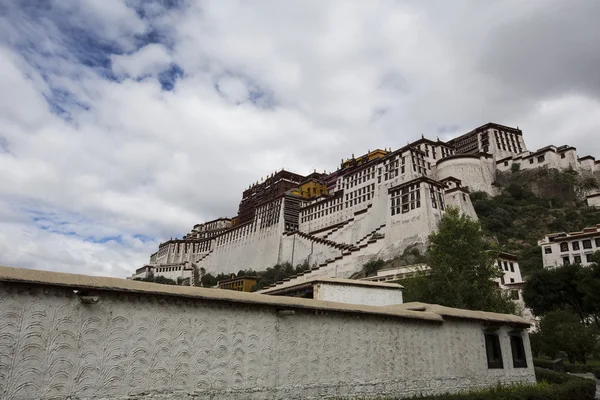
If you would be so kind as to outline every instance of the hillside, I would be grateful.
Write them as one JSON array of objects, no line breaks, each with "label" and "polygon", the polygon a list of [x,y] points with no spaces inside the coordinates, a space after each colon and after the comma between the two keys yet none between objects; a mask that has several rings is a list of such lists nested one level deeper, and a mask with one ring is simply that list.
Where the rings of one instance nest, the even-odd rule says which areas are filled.
[{"label": "hillside", "polygon": [[587,207],[585,203],[585,194],[591,190],[598,188],[600,184],[597,178],[580,176],[576,171],[562,171],[541,168],[536,170],[517,171],[498,174],[496,184],[503,194],[490,198],[486,193],[476,192],[471,194],[471,199],[486,233],[497,238],[502,250],[516,254],[519,258],[523,275],[528,275],[536,269],[542,268],[541,250],[536,243],[547,233],[567,231],[577,231],[600,222],[600,209]]}]

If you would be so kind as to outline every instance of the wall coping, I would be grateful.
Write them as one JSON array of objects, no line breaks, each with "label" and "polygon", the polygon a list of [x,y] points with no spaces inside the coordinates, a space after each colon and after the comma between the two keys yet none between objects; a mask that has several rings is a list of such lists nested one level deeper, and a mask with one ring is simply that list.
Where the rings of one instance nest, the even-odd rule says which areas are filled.
[{"label": "wall coping", "polygon": [[284,308],[318,310],[345,313],[376,315],[423,322],[442,323],[444,318],[434,313],[404,310],[385,309],[381,307],[340,303],[327,301],[267,295],[212,288],[167,285],[109,277],[102,277],[9,267],[0,266],[0,282],[29,284],[39,286],[64,287],[82,291],[82,289],[123,293],[132,293],[193,299],[273,307],[277,309]]},{"label": "wall coping", "polygon": [[508,314],[502,314],[490,312],[469,310],[447,307],[435,304],[431,304],[416,302],[411,302],[392,306],[393,307],[399,309],[430,312],[437,314],[443,317],[461,319],[476,320],[491,324],[495,324],[499,323],[507,325],[511,325],[528,328],[532,325],[532,323],[519,316]]},{"label": "wall coping", "polygon": [[529,327],[531,323],[520,317],[512,315],[457,309],[422,303],[409,303],[391,306],[372,306],[348,304],[317,300],[258,294],[219,289],[164,285],[117,278],[92,276],[0,266],[0,282],[72,288],[76,290],[86,289],[100,291],[109,291],[123,293],[133,293],[245,304],[252,304],[260,306],[269,306],[277,309],[288,308],[329,311],[334,312],[384,316],[421,322],[443,323],[445,317],[475,320],[516,326]]}]

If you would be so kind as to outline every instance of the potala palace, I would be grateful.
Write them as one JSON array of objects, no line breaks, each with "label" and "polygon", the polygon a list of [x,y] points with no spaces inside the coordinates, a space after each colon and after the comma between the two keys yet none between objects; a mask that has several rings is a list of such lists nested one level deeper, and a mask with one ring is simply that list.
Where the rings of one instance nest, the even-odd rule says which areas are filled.
[{"label": "potala palace", "polygon": [[[494,184],[497,172],[515,169],[547,168],[574,169],[583,174],[600,175],[600,162],[590,156],[578,157],[576,149],[569,146],[548,146],[536,151],[528,151],[521,130],[493,123],[488,123],[449,141],[431,140],[424,137],[397,150],[388,149],[369,151],[361,156],[342,160],[338,170],[332,173],[315,173],[305,176],[284,170],[269,175],[243,192],[237,215],[232,218],[222,218],[196,225],[185,236],[162,243],[146,265],[138,269],[132,277],[141,279],[149,274],[161,275],[172,279],[192,277],[200,268],[212,274],[237,272],[242,269],[264,270],[277,264],[288,263],[295,265],[307,263],[311,269],[289,279],[300,281],[320,276],[346,278],[372,259],[392,259],[411,246],[424,251],[428,235],[435,230],[447,206],[456,206],[466,215],[477,218],[469,196],[470,192],[483,191],[495,196],[497,190]],[[590,205],[600,205],[600,195],[591,192],[587,200]]]}]

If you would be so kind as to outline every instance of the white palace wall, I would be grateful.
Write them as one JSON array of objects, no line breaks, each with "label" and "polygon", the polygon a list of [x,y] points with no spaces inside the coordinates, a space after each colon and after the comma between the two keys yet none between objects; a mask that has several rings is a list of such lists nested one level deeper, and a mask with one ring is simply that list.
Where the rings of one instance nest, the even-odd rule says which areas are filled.
[{"label": "white palace wall", "polygon": [[402,253],[407,248],[413,246],[418,249],[423,253],[430,233],[436,230],[443,216],[444,211],[438,207],[433,208],[427,184],[422,182],[419,189],[421,200],[421,204],[419,208],[410,211],[406,213],[391,215],[388,208],[388,219],[386,225],[385,234],[384,247],[378,255],[381,259],[390,259]]},{"label": "white palace wall", "polygon": [[469,189],[471,193],[477,191],[482,191],[492,195],[496,195],[496,190],[493,186],[496,174],[496,163],[492,156],[478,155],[479,156],[469,155],[456,155],[445,159],[438,161],[436,169],[436,180],[442,180],[449,177],[454,177],[460,179],[464,187]]},{"label": "white palace wall", "polygon": [[445,196],[446,205],[451,206],[458,207],[461,211],[464,214],[475,220],[479,220],[475,210],[470,198],[469,194],[462,190],[454,190],[452,191],[446,191]]},{"label": "white palace wall", "polygon": [[[202,288],[177,287],[130,281],[0,267],[0,398],[14,400],[71,398],[86,399],[172,399],[193,397],[199,399],[316,399],[328,396],[340,398],[369,398],[443,393],[503,384],[536,382],[527,332],[522,332],[527,362],[527,368],[513,368],[509,332],[513,323],[524,329],[523,320],[514,316],[486,313],[497,321],[504,364],[503,369],[488,369],[482,320],[461,318],[429,311],[411,311],[398,307],[359,306],[304,299],[296,299]],[[80,298],[85,292],[94,295]],[[97,303],[86,301],[96,297]]]},{"label": "white palace wall", "polygon": [[280,243],[284,230],[283,199],[276,203],[276,208],[270,210],[270,218],[275,218],[261,227],[264,218],[258,217],[251,223],[237,227],[216,238],[213,252],[197,265],[200,267],[205,267],[206,271],[213,274],[237,272],[242,269],[264,270],[277,264],[280,259],[279,255]]}]

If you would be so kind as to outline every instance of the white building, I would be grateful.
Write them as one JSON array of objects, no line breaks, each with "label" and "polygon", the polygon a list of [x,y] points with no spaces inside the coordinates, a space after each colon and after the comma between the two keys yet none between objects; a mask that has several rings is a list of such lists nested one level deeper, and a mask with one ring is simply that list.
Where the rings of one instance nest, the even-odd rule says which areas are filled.
[{"label": "white building", "polygon": [[[578,158],[574,148],[549,146],[532,153],[527,150],[521,129],[489,123],[448,142],[430,140],[423,137],[396,150],[375,150],[357,158],[342,161],[339,169],[329,175],[314,173],[306,177],[283,170],[269,176],[244,191],[237,217],[220,219],[197,225],[181,239],[172,239],[160,245],[158,251],[150,257],[149,267],[134,275],[153,273],[168,276],[182,276],[202,269],[211,274],[236,272],[242,269],[264,270],[277,264],[288,263],[295,265],[308,263],[310,270],[293,277],[298,282],[317,277],[347,278],[373,258],[388,260],[400,255],[407,247],[412,246],[424,251],[428,235],[436,229],[448,205],[456,206],[466,215],[477,218],[468,193],[481,190],[495,196],[497,192],[495,185],[497,171],[511,170],[513,163],[520,163],[522,168],[546,167],[563,169],[572,168],[593,176],[600,171],[594,157]],[[521,276],[513,276],[510,270],[505,271],[506,283],[518,283]],[[592,204],[600,203],[592,194],[588,201]],[[185,263],[189,263],[192,272],[186,272]]]},{"label": "white building", "polygon": [[385,306],[403,304],[402,289],[404,288],[400,285],[395,283],[372,282],[360,280],[318,277],[302,282],[288,282],[275,288],[261,290],[257,293],[269,295],[306,298],[350,304],[377,306]]},{"label": "white building", "polygon": [[[495,263],[496,267],[502,271],[502,276],[496,280],[499,286],[503,289],[508,289],[507,284],[518,283],[523,281],[517,257],[513,254],[504,252],[500,252]],[[415,264],[406,266],[387,268],[378,270],[375,276],[363,278],[364,281],[381,282],[387,282],[396,281],[413,276],[418,272],[422,272],[426,273],[430,268],[425,264]]]},{"label": "white building", "polygon": [[555,233],[546,235],[542,240],[538,241],[538,245],[542,248],[543,264],[544,268],[555,268],[559,266],[571,264],[575,263],[584,265],[588,265],[592,260],[592,254],[600,250],[600,223],[594,227],[588,227],[579,232],[564,233]]},{"label": "white building", "polygon": [[[524,284],[517,257],[513,254],[501,252],[495,263],[496,267],[502,271],[502,276],[494,280],[502,290],[508,293],[509,298],[515,302],[518,310],[524,318],[534,323],[535,319],[530,309],[526,308],[524,303],[522,291]],[[375,276],[367,277],[361,279],[365,281],[383,283],[396,282],[416,275],[420,273],[427,273],[429,267],[425,264],[415,264],[406,266],[380,269]]]},{"label": "white building", "polygon": [[593,207],[600,207],[600,192],[596,192],[598,193],[593,193],[587,196],[587,202],[588,206]]},{"label": "white building", "polygon": [[519,154],[527,150],[523,137],[522,131],[518,127],[514,128],[494,123],[488,123],[456,138],[449,141],[448,143],[454,150],[456,154],[478,154],[483,153],[492,154],[496,160]]}]

